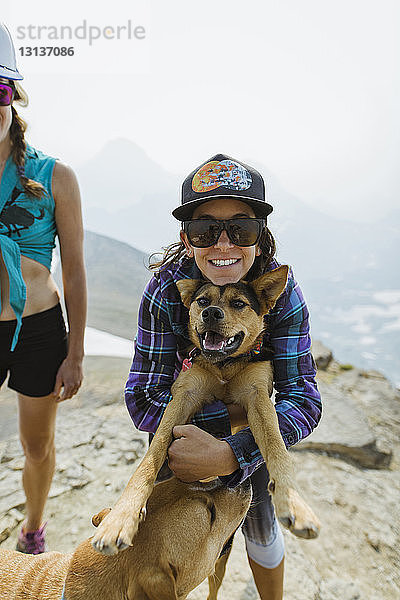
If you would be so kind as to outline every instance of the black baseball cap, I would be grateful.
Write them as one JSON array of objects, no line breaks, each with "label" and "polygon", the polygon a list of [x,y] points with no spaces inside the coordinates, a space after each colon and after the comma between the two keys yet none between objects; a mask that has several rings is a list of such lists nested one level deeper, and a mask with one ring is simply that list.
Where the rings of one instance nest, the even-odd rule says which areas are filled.
[{"label": "black baseball cap", "polygon": [[172,211],[172,216],[181,221],[190,220],[195,208],[203,203],[216,198],[235,198],[241,200],[251,206],[257,218],[266,218],[274,208],[266,202],[264,181],[260,173],[255,169],[243,163],[224,154],[217,154],[198,167],[185,178],[182,187],[181,205]]}]

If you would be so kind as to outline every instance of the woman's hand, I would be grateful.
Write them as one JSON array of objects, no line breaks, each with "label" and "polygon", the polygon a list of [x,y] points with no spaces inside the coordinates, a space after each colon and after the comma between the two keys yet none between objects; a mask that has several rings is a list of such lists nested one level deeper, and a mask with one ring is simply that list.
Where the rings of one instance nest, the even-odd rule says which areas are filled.
[{"label": "woman's hand", "polygon": [[238,462],[229,444],[226,442],[215,438],[210,434],[193,425],[189,424],[190,425],[174,426],[173,433],[174,440],[170,446],[168,452],[168,457],[169,467],[177,478],[187,483],[222,475],[229,475],[239,468]]},{"label": "woman's hand", "polygon": [[[65,360],[62,363],[57,373],[55,385],[53,393],[57,402],[61,402],[65,400],[69,399],[77,393],[82,383],[83,378],[82,359],[74,359],[67,356]],[[63,388],[62,394],[61,392],[61,388]]]}]

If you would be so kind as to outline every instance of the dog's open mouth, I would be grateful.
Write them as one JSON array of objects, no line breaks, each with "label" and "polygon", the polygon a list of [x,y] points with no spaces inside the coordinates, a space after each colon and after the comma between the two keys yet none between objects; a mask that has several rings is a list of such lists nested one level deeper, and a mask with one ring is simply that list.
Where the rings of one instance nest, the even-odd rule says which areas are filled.
[{"label": "dog's open mouth", "polygon": [[207,331],[201,334],[199,332],[199,336],[202,352],[209,353],[215,354],[215,353],[227,355],[232,353],[240,347],[244,337],[244,333],[242,332],[230,337],[225,337],[218,333],[213,331]]}]

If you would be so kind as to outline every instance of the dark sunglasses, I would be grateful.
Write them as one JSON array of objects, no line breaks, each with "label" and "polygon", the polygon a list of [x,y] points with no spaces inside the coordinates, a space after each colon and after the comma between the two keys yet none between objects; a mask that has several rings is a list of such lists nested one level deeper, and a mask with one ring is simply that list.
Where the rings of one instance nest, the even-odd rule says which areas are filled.
[{"label": "dark sunglasses", "polygon": [[3,83],[0,82],[0,106],[9,106],[13,101],[15,92],[15,88],[13,86]]},{"label": "dark sunglasses", "polygon": [[226,231],[229,239],[232,243],[238,246],[247,247],[255,245],[258,241],[261,235],[265,223],[265,219],[249,218],[235,218],[226,220],[201,219],[185,221],[183,228],[191,245],[198,248],[203,248],[210,247],[216,244],[223,230]]}]

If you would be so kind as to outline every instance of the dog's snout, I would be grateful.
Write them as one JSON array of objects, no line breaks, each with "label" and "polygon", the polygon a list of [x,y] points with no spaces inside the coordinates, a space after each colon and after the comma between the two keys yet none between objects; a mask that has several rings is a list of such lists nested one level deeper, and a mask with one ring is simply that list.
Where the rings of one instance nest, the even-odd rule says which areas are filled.
[{"label": "dog's snout", "polygon": [[202,311],[202,318],[203,322],[209,324],[213,322],[222,320],[224,317],[224,313],[222,309],[218,307],[214,306],[210,306],[208,307]]}]

